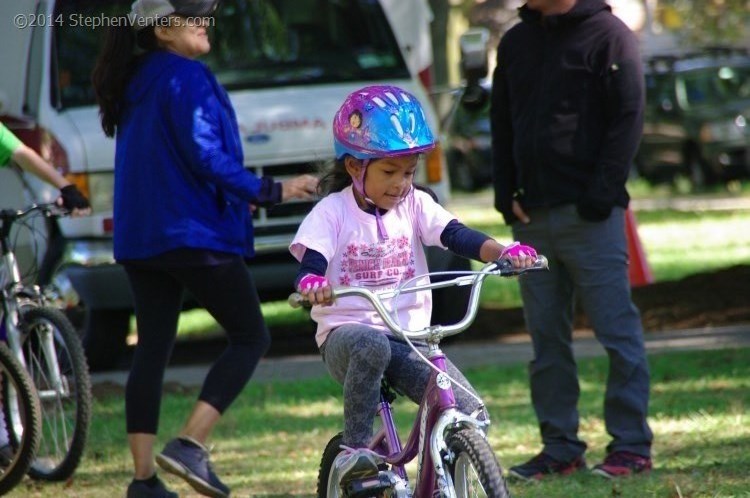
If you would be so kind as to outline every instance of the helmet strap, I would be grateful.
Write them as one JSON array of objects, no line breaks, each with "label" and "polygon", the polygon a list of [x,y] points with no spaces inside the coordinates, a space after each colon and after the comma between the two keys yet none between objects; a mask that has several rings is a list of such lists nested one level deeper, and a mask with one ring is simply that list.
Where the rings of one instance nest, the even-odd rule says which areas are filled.
[{"label": "helmet strap", "polygon": [[352,175],[352,183],[355,191],[366,203],[371,204],[374,208],[379,241],[383,241],[389,238],[387,231],[383,222],[380,208],[367,196],[364,185],[366,176],[366,171],[371,159],[361,159],[361,166],[358,175]]}]

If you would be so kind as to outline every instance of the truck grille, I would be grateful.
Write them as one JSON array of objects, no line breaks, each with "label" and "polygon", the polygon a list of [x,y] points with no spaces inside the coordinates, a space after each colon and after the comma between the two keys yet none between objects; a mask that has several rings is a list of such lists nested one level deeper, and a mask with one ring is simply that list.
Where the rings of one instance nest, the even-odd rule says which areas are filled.
[{"label": "truck grille", "polygon": [[[253,213],[254,232],[256,241],[265,237],[279,238],[279,236],[288,235],[289,242],[296,232],[299,225],[305,216],[310,212],[316,201],[291,201],[268,208],[259,208]],[[272,176],[277,182],[303,174],[320,175],[322,167],[320,163],[312,162],[301,162],[276,165],[268,165],[254,166],[247,168],[259,177]]]}]

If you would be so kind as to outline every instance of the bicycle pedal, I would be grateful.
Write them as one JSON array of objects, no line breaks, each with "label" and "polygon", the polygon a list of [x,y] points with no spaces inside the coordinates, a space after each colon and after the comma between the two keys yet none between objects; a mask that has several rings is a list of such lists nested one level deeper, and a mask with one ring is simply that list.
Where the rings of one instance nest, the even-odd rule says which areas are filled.
[{"label": "bicycle pedal", "polygon": [[381,473],[376,476],[349,481],[344,486],[344,496],[351,498],[378,498],[382,496],[386,496],[385,492],[392,490],[392,484],[387,475]]}]

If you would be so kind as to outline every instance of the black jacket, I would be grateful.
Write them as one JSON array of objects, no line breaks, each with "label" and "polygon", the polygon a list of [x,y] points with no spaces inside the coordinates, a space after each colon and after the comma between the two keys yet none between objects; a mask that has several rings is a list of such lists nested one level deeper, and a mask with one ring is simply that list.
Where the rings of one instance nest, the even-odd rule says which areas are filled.
[{"label": "black jacket", "polygon": [[524,5],[520,10],[521,22],[509,30],[500,42],[492,89],[491,112],[495,206],[509,224],[516,219],[511,210],[512,199],[515,195],[526,209],[576,203],[582,217],[592,221],[607,219],[613,206],[627,207],[629,200],[625,185],[631,163],[638,147],[642,129],[644,84],[637,41],[633,33],[614,15],[603,0],[579,0],[567,14],[544,17]]}]

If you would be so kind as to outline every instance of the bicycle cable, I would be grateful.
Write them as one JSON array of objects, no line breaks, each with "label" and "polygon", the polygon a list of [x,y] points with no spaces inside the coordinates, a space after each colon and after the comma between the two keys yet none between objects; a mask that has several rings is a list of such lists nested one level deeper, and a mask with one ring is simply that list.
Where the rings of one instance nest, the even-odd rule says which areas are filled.
[{"label": "bicycle cable", "polygon": [[[401,326],[398,316],[398,309],[397,298],[405,287],[412,282],[425,277],[444,276],[492,275],[492,272],[474,271],[447,271],[445,272],[433,272],[413,277],[399,284],[393,292],[394,294],[391,298],[394,317],[395,321],[400,328]],[[452,384],[458,387],[465,392],[479,403],[481,408],[485,407],[483,400],[448,374],[447,370],[443,371],[438,368],[417,348],[406,334],[403,334],[403,338],[409,346],[429,367],[437,372],[445,375]]]}]

